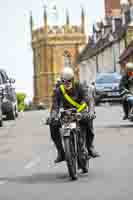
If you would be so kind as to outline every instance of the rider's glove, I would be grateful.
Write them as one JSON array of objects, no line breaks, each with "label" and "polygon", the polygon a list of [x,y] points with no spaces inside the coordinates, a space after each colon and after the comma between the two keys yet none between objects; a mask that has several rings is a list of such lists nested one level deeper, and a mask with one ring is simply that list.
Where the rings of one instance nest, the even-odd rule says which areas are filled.
[{"label": "rider's glove", "polygon": [[82,113],[81,111],[81,118],[80,122],[83,123],[88,123],[89,119],[90,121],[89,114],[87,111],[83,111]]},{"label": "rider's glove", "polygon": [[87,123],[91,120],[95,119],[96,117],[96,116],[95,112],[82,112],[81,115],[82,113],[81,122],[86,123]]},{"label": "rider's glove", "polygon": [[125,95],[130,92],[129,90],[125,88],[120,94],[121,96],[124,95]]},{"label": "rider's glove", "polygon": [[49,123],[53,125],[58,125],[59,121],[59,117],[57,112],[56,111],[52,111],[52,112],[50,116]]},{"label": "rider's glove", "polygon": [[91,120],[92,118],[92,120],[96,118],[96,113],[94,112],[89,112],[89,119]]},{"label": "rider's glove", "polygon": [[47,125],[51,124],[50,123],[50,117],[47,117],[45,123]]}]

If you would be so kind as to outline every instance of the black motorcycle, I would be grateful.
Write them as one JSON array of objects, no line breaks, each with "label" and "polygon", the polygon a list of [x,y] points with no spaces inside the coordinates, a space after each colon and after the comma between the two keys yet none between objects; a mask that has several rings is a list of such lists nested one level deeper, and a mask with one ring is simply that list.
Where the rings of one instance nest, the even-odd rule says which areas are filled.
[{"label": "black motorcycle", "polygon": [[89,161],[85,153],[82,152],[80,146],[81,142],[80,144],[80,129],[79,122],[81,118],[81,114],[76,112],[76,109],[70,109],[66,110],[61,110],[60,113],[60,117],[61,125],[60,132],[62,137],[62,141],[64,148],[65,153],[65,157],[69,174],[72,180],[76,180],[78,178],[77,173],[78,169],[82,169],[83,173],[85,173],[86,167],[89,167]]},{"label": "black motorcycle", "polygon": [[130,90],[126,89],[121,93],[124,95],[125,95],[127,103],[128,103],[128,117],[129,121],[133,121],[133,88],[130,88]]},{"label": "black motorcycle", "polygon": [[128,119],[131,121],[133,121],[133,94],[129,94],[127,95],[128,109]]}]

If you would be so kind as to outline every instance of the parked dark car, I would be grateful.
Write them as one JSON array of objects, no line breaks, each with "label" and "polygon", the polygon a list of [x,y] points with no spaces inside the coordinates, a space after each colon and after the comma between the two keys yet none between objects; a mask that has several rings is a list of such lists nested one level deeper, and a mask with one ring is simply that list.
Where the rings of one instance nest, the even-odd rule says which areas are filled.
[{"label": "parked dark car", "polygon": [[2,114],[7,116],[5,117],[10,120],[14,120],[18,115],[17,102],[15,89],[13,85],[13,83],[16,81],[13,79],[9,78],[5,70],[1,69],[0,70],[0,89],[2,92],[2,104],[1,102]]},{"label": "parked dark car", "polygon": [[0,89],[0,127],[4,126],[3,125],[3,121],[2,110],[2,91]]},{"label": "parked dark car", "polygon": [[120,102],[121,99],[120,94],[119,87],[121,76],[119,73],[113,72],[115,73],[98,73],[96,77],[95,85],[95,89],[97,104],[101,102],[111,102],[116,101]]}]

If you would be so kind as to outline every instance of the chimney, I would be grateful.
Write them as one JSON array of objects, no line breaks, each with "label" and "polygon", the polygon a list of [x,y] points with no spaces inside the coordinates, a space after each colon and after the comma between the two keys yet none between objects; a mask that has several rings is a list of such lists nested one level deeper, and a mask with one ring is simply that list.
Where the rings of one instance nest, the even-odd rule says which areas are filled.
[{"label": "chimney", "polygon": [[121,0],[120,2],[121,6],[122,20],[122,25],[124,26],[129,23],[130,19],[130,8],[129,1],[127,0]]}]

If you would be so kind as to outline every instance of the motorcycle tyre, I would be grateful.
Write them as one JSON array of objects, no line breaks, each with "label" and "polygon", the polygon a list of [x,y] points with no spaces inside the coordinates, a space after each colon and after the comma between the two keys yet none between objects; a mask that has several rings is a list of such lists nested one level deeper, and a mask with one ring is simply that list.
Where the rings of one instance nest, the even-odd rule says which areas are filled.
[{"label": "motorcycle tyre", "polygon": [[65,157],[66,161],[69,174],[69,176],[70,176],[72,180],[77,180],[78,176],[77,178],[77,161],[76,154],[75,154],[73,146],[71,142],[70,137],[64,137],[64,141]]}]

